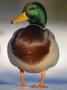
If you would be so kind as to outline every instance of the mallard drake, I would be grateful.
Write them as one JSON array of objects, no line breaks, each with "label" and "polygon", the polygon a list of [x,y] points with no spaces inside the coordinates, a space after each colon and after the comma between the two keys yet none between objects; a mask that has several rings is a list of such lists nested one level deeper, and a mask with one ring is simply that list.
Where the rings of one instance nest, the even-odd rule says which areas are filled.
[{"label": "mallard drake", "polygon": [[30,23],[30,25],[24,28],[22,28],[18,30],[14,33],[12,37],[9,41],[8,46],[8,56],[10,60],[11,63],[16,66],[20,69],[22,82],[21,83],[23,87],[26,86],[26,82],[24,80],[24,71],[31,73],[40,73],[41,71],[41,80],[39,85],[33,85],[30,87],[40,88],[44,88],[48,87],[44,84],[45,74],[45,72],[51,67],[53,67],[57,63],[59,56],[59,49],[57,43],[55,39],[55,37],[51,31],[45,28],[46,27],[47,17],[46,11],[45,9],[40,3],[36,2],[31,2],[27,4],[26,4],[22,12],[21,11],[21,15],[17,18],[11,21],[12,24],[17,23],[25,21],[29,21]]}]

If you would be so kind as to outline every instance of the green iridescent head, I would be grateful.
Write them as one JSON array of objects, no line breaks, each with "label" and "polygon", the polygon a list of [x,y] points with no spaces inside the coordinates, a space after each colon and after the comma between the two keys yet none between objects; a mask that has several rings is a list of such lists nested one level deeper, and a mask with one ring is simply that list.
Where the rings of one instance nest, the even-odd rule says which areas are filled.
[{"label": "green iridescent head", "polygon": [[43,7],[44,6],[37,2],[31,2],[27,4],[26,4],[20,16],[13,21],[13,23],[18,22],[25,21],[23,20],[27,20],[31,23],[29,24],[36,24],[42,27],[45,27],[47,22],[47,14],[45,8]]}]

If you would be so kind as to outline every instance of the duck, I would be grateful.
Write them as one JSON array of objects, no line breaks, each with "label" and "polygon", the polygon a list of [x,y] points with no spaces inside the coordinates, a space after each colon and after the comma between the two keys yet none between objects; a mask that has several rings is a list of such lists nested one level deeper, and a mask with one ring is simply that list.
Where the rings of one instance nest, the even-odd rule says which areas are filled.
[{"label": "duck", "polygon": [[23,27],[15,31],[11,39],[9,40],[7,48],[8,56],[11,63],[15,66],[19,68],[21,76],[21,85],[22,87],[26,87],[27,85],[24,78],[24,72],[33,73],[41,73],[41,81],[37,85],[35,84],[30,86],[30,87],[35,88],[45,88],[49,87],[45,84],[45,81],[46,71],[50,68],[56,65],[58,61],[59,57],[59,48],[56,40],[54,35],[50,30],[46,28],[47,19],[47,15],[45,7],[40,3],[38,2],[31,2],[27,3],[23,9],[23,10],[19,16],[11,21],[11,24],[14,24],[26,21],[30,22],[29,23],[29,25],[25,27]]}]

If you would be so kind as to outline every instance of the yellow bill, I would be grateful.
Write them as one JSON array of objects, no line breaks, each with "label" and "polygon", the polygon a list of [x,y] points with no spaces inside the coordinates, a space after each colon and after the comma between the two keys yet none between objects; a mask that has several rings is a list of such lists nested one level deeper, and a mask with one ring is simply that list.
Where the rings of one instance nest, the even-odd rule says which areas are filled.
[{"label": "yellow bill", "polygon": [[22,14],[17,18],[11,21],[11,24],[13,24],[25,21],[29,20],[29,18],[26,14],[25,11],[24,13],[20,13]]}]

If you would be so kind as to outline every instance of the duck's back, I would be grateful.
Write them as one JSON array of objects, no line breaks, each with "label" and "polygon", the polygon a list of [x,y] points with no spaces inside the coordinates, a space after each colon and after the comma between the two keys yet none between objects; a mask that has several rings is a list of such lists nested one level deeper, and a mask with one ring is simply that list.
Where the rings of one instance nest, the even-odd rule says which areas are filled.
[{"label": "duck's back", "polygon": [[40,60],[41,62],[43,58],[49,53],[50,45],[50,41],[48,40],[48,36],[46,32],[46,36],[45,33],[46,31],[41,28],[41,27],[35,25],[34,24],[32,28],[32,26],[28,26],[27,28],[23,28],[17,31],[13,38],[12,42],[11,43],[12,53],[18,58],[22,61],[28,63],[32,64],[33,63],[34,64],[35,62],[35,64],[40,62]]}]

